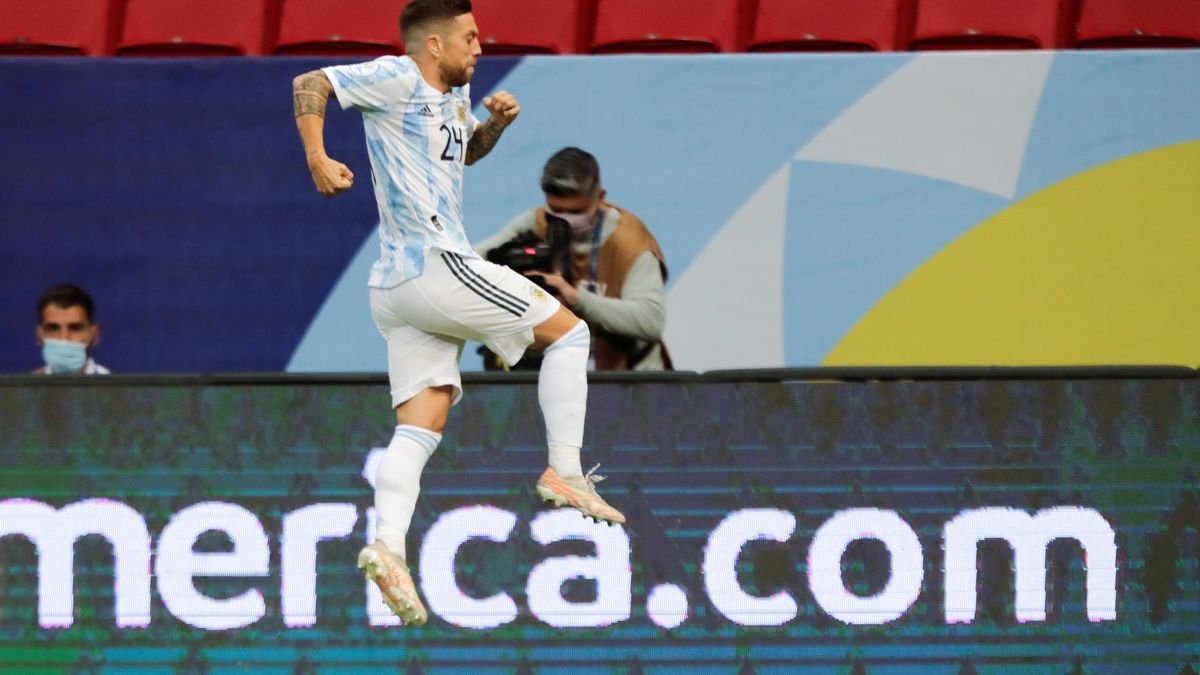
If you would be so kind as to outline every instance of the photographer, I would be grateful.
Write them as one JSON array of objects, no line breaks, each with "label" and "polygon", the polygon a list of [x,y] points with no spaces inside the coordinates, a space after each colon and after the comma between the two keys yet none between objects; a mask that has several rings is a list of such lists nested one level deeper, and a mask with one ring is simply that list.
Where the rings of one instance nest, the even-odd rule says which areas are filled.
[{"label": "photographer", "polygon": [[593,155],[570,146],[554,154],[545,165],[540,183],[547,203],[517,216],[495,235],[473,246],[478,253],[494,262],[507,265],[534,278],[543,287],[553,293],[594,329],[594,362],[596,370],[671,370],[670,357],[661,340],[665,321],[664,286],[668,271],[656,240],[637,217],[605,200],[606,191],[601,187],[599,168]]}]

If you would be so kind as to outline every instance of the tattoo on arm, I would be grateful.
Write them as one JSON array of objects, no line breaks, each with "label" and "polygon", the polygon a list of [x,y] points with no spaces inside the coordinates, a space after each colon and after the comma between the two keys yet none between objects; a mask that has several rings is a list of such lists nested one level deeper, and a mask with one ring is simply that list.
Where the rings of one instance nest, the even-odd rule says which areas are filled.
[{"label": "tattoo on arm", "polygon": [[326,99],[309,92],[297,92],[294,96],[294,116],[299,117],[306,114],[313,114],[321,117],[325,117]]},{"label": "tattoo on arm", "polygon": [[296,118],[306,114],[314,114],[324,118],[327,100],[334,92],[331,84],[323,73],[319,71],[312,71],[295,78],[293,84],[294,114]]},{"label": "tattoo on arm", "polygon": [[466,149],[465,164],[470,165],[487,155],[496,144],[505,129],[490,118],[476,129],[469,142]]}]

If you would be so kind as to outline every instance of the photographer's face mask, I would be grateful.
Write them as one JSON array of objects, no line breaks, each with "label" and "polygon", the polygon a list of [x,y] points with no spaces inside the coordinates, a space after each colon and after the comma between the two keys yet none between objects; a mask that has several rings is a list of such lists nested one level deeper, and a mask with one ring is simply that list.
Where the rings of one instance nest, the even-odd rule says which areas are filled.
[{"label": "photographer's face mask", "polygon": [[598,187],[594,193],[563,197],[546,194],[546,207],[550,214],[565,221],[568,225],[573,239],[582,239],[587,237],[600,220],[603,210],[601,206],[604,201],[606,191]]},{"label": "photographer's face mask", "polygon": [[590,233],[596,223],[599,212],[598,205],[588,211],[581,213],[573,213],[549,211],[550,214],[567,222],[573,238],[579,238]]}]

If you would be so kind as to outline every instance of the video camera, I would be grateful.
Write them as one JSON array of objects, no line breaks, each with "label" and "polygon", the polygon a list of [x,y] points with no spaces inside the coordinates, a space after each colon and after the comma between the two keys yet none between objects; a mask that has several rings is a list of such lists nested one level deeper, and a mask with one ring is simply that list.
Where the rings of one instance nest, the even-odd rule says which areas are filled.
[{"label": "video camera", "polygon": [[[559,273],[555,268],[556,263],[562,260],[570,243],[569,226],[565,220],[551,214],[546,213],[546,240],[539,239],[533,232],[524,233],[488,252],[487,259],[496,264],[507,266],[521,274],[528,272],[541,272],[547,274]],[[541,287],[548,290],[541,276],[532,275],[531,279]]]}]

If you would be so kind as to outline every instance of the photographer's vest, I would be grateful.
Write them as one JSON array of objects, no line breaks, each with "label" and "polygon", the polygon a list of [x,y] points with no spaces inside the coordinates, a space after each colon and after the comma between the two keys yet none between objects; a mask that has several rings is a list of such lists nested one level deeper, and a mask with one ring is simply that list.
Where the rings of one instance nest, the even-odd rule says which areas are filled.
[{"label": "photographer's vest", "polygon": [[[604,202],[603,208],[616,210],[619,214],[618,225],[597,251],[596,281],[604,285],[603,296],[613,298],[620,298],[624,280],[635,261],[646,251],[650,251],[658,259],[665,284],[668,273],[664,257],[656,240],[640,220],[628,211]],[[646,355],[637,348],[638,342],[631,338],[612,334],[592,325],[594,340],[593,354],[596,370],[626,370]],[[580,279],[590,279],[591,251],[580,253],[570,249],[571,278],[576,285]],[[538,238],[545,240],[547,231],[546,208],[537,208],[534,215],[535,221],[534,230]],[[656,344],[661,345],[664,366],[670,371],[671,363],[665,344],[658,342],[645,347],[647,351]]]}]

